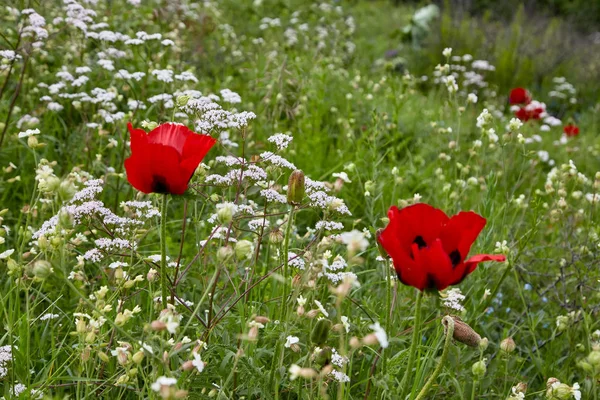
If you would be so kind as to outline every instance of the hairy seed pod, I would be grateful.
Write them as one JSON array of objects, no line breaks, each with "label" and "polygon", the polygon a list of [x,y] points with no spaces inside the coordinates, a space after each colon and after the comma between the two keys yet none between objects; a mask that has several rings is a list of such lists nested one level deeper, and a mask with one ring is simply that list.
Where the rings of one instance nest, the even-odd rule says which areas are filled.
[{"label": "hairy seed pod", "polygon": [[305,194],[305,178],[304,173],[300,170],[294,170],[290,175],[288,183],[287,196],[287,200],[289,205],[295,206],[300,205]]},{"label": "hairy seed pod", "polygon": [[[454,321],[454,331],[453,338],[458,341],[471,347],[479,347],[482,339],[469,325],[462,321],[459,317],[455,316],[450,316]],[[446,323],[447,322],[443,321],[444,325],[444,329],[446,330]]]},{"label": "hairy seed pod", "polygon": [[311,334],[311,341],[315,344],[319,346],[325,344],[332,326],[331,320],[324,318],[317,321],[315,325]]}]

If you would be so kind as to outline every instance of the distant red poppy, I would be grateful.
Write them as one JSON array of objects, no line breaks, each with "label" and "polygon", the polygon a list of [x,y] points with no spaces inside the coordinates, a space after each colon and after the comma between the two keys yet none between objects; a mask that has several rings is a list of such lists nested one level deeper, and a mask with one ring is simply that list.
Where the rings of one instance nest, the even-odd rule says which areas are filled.
[{"label": "distant red poppy", "polygon": [[426,204],[419,203],[402,209],[393,206],[388,210],[389,223],[377,239],[392,259],[399,279],[403,283],[421,290],[430,289],[442,290],[451,285],[460,283],[465,277],[476,269],[478,263],[488,261],[505,262],[505,255],[476,255],[466,260],[465,259],[477,237],[486,224],[486,219],[473,212],[462,212],[450,218],[442,211]]},{"label": "distant red poppy", "polygon": [[179,195],[184,193],[194,172],[204,157],[217,141],[208,135],[196,134],[184,125],[172,123],[163,123],[148,133],[138,128],[133,128],[132,124],[128,122],[128,127],[131,137],[131,156],[124,161],[128,180],[134,188],[145,193],[167,193]]},{"label": "distant red poppy", "polygon": [[520,109],[515,112],[515,116],[522,121],[535,120],[541,119],[542,115],[546,110],[542,107],[531,107],[528,106],[519,108]]},{"label": "distant red poppy", "polygon": [[528,91],[523,88],[519,87],[511,90],[509,97],[509,102],[511,105],[516,104],[529,104],[532,100],[530,95]]},{"label": "distant red poppy", "polygon": [[566,136],[571,137],[577,136],[579,133],[579,129],[576,125],[570,124],[568,125],[566,125],[563,130]]}]

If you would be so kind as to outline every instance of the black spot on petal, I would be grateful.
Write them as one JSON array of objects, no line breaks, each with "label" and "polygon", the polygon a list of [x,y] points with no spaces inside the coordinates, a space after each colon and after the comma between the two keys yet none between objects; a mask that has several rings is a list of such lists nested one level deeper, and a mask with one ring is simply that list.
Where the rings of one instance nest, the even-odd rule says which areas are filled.
[{"label": "black spot on petal", "polygon": [[413,243],[417,244],[419,248],[427,247],[427,245],[423,238],[419,235],[420,236],[416,236],[416,237],[413,241]]},{"label": "black spot on petal", "polygon": [[153,191],[151,192],[164,194],[169,193],[168,186],[166,179],[162,176],[157,175],[153,175],[152,190]]},{"label": "black spot on petal", "polygon": [[449,255],[453,267],[456,267],[461,261],[461,255],[459,251],[457,250],[453,250]]}]

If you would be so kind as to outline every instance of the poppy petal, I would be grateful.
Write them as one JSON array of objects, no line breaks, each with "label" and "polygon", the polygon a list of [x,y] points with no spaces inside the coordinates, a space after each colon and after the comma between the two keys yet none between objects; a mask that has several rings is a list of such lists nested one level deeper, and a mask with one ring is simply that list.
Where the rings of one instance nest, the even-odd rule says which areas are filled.
[{"label": "poppy petal", "polygon": [[136,153],[125,160],[124,164],[126,171],[127,179],[134,188],[142,192],[147,194],[152,192],[152,174],[150,169],[149,160],[140,153]]},{"label": "poppy petal", "polygon": [[442,290],[449,286],[452,282],[453,274],[453,268],[449,257],[443,248],[441,240],[437,239],[427,247],[415,249],[414,254],[415,262],[423,273],[419,276],[422,280],[421,285],[426,289],[433,289]]},{"label": "poppy petal", "polygon": [[456,215],[452,216],[442,229],[440,236],[444,249],[451,259],[455,266],[464,261],[470,250],[472,245],[486,224],[486,219],[474,212],[461,212]]},{"label": "poppy petal", "polygon": [[420,203],[400,209],[394,206],[388,211],[388,216],[390,220],[390,224],[386,227],[386,231],[390,228],[392,232],[388,233],[397,237],[398,243],[407,254],[410,254],[412,244],[417,243],[421,247],[426,246],[438,238],[443,225],[448,221],[447,215],[442,211],[424,203]]},{"label": "poppy petal", "polygon": [[154,144],[160,144],[174,148],[180,156],[182,156],[187,137],[192,134],[195,134],[187,126],[174,123],[165,123],[160,125],[148,133],[148,142]]},{"label": "poppy petal", "polygon": [[183,148],[182,156],[182,160],[180,165],[184,175],[189,180],[200,163],[216,142],[217,140],[208,135],[192,133],[194,134],[188,135]]},{"label": "poppy petal", "polygon": [[179,165],[179,154],[173,147],[160,144],[149,144],[146,148],[147,156],[149,160],[150,168],[152,179],[152,192],[157,193],[169,193],[179,195],[183,194],[187,188],[188,181],[185,177]]},{"label": "poppy petal", "polygon": [[128,122],[128,129],[130,133],[130,146],[132,153],[136,153],[142,150],[145,145],[148,141],[148,134],[142,129],[137,128],[133,128],[132,122]]}]

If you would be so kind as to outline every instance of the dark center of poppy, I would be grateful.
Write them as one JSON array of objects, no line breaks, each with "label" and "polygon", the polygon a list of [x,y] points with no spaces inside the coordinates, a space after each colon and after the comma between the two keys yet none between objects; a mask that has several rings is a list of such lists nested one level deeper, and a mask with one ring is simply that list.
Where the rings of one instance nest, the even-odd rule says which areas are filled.
[{"label": "dark center of poppy", "polygon": [[449,255],[449,257],[452,263],[452,266],[455,267],[460,263],[461,259],[461,255],[459,251],[457,250],[453,250]]},{"label": "dark center of poppy", "polygon": [[419,235],[420,236],[416,236],[416,237],[413,241],[413,243],[417,244],[419,249],[425,247],[427,247],[427,245],[423,238]]},{"label": "dark center of poppy", "polygon": [[153,175],[152,190],[153,191],[151,192],[164,194],[169,193],[168,186],[166,179],[162,176],[157,175]]}]

